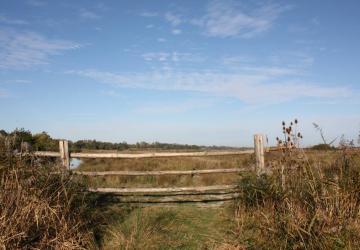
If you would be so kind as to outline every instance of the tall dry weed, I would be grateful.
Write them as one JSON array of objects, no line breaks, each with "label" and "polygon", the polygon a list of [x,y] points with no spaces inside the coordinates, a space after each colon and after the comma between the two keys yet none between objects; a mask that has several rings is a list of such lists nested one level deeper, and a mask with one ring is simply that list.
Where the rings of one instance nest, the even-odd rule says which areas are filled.
[{"label": "tall dry weed", "polygon": [[8,137],[0,137],[0,249],[84,249],[95,248],[93,235],[89,227],[89,218],[90,208],[85,196],[82,193],[83,187],[76,182],[64,171],[60,171],[60,174],[50,174],[51,169],[38,163],[35,159],[29,156],[23,157],[14,156],[14,138]]}]

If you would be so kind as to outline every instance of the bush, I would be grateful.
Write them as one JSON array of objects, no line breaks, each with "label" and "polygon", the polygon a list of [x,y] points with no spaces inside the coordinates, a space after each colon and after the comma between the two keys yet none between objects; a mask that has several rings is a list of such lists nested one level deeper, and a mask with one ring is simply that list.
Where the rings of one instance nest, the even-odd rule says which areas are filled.
[{"label": "bush", "polygon": [[358,244],[360,237],[359,217],[360,209],[360,174],[359,163],[355,161],[348,155],[343,155],[331,165],[320,169],[316,165],[302,164],[299,168],[290,170],[287,164],[284,173],[286,182],[283,189],[281,173],[274,170],[273,175],[266,177],[262,176],[258,177],[254,175],[243,179],[240,184],[242,195],[237,206],[236,215],[236,220],[243,223],[238,223],[237,236],[241,244],[249,247],[253,246],[257,249],[333,249],[343,248],[351,249]]},{"label": "bush", "polygon": [[14,138],[4,137],[0,139],[0,248],[5,249],[84,249],[95,248],[93,234],[90,229],[90,221],[89,221],[91,209],[89,201],[83,193],[84,187],[80,184],[72,179],[70,175],[60,169],[60,173],[56,174],[50,173],[50,169],[35,162],[37,161],[29,157],[20,159],[12,154],[13,147],[16,142]]},{"label": "bush", "polygon": [[313,146],[312,145],[311,149],[318,150],[325,150],[323,151],[330,150],[335,150],[335,147],[331,146],[328,144],[318,144]]}]

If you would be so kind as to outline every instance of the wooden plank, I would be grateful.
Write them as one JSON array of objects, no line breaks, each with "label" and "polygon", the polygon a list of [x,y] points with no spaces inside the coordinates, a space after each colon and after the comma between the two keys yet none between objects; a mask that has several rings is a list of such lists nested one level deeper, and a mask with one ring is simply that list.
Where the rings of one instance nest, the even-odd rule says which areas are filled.
[{"label": "wooden plank", "polygon": [[92,192],[103,193],[124,194],[130,193],[135,194],[137,193],[142,194],[150,194],[163,193],[184,192],[203,193],[213,191],[229,190],[238,188],[238,186],[236,185],[215,185],[213,186],[208,186],[186,187],[181,187],[159,188],[94,188],[90,188],[89,191]]},{"label": "wooden plank", "polygon": [[151,176],[172,175],[186,175],[203,174],[224,173],[238,173],[243,172],[250,171],[250,169],[242,168],[232,168],[230,169],[212,169],[200,170],[178,171],[111,171],[95,172],[73,171],[72,172],[72,173],[81,175],[92,176]]},{"label": "wooden plank", "polygon": [[137,154],[115,153],[71,153],[71,157],[76,158],[140,158],[163,157],[171,157],[194,156],[215,156],[230,155],[247,154],[251,154],[255,152],[252,150],[244,150],[242,151],[219,151],[197,152],[186,152],[176,153],[168,152],[160,153],[162,152],[146,153]]},{"label": "wooden plank", "polygon": [[61,156],[60,152],[56,152],[44,151],[36,151],[32,154],[35,156],[42,157],[59,157]]},{"label": "wooden plank", "polygon": [[122,203],[165,203],[188,202],[202,202],[221,201],[232,200],[237,198],[241,195],[238,193],[233,193],[231,194],[223,194],[213,195],[215,194],[207,195],[195,195],[197,196],[192,195],[174,196],[170,197],[164,196],[166,197],[159,197],[139,196],[123,196],[114,198],[119,202]]},{"label": "wooden plank", "polygon": [[264,138],[262,134],[257,134],[255,135],[254,136],[254,146],[256,161],[256,170],[258,174],[264,173],[265,169],[264,154]]}]

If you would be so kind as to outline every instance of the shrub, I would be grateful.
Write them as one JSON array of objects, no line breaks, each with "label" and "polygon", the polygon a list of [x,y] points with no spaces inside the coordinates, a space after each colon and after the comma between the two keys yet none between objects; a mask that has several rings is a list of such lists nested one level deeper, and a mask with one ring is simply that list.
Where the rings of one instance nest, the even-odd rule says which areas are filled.
[{"label": "shrub", "polygon": [[332,146],[328,144],[318,144],[313,146],[312,145],[311,149],[318,150],[325,150],[323,151],[330,150],[335,150],[335,147]]},{"label": "shrub", "polygon": [[71,176],[65,172],[59,169],[60,173],[56,174],[50,173],[50,169],[45,166],[38,164],[34,159],[27,157],[21,159],[13,155],[13,147],[16,143],[15,139],[8,137],[2,137],[0,140],[0,248],[5,249],[84,249],[95,248],[93,233],[89,230],[90,226],[89,216],[91,211],[89,200],[82,192],[84,188],[81,184],[73,180]]},{"label": "shrub", "polygon": [[[236,215],[237,221],[242,221],[237,231],[240,242],[248,246],[265,249],[328,249],[345,248],[352,249],[360,239],[359,215],[360,209],[360,172],[358,164],[351,156],[345,153],[339,159],[329,166],[320,169],[315,164],[304,163],[296,169],[291,169],[287,164],[285,170],[285,187],[281,181],[283,177],[280,172],[275,170],[271,176],[266,177],[262,176],[258,177],[254,175],[250,178],[246,178],[239,184],[242,189],[242,195],[237,206]],[[251,234],[245,234],[251,230]],[[243,235],[248,235],[245,239]]]}]

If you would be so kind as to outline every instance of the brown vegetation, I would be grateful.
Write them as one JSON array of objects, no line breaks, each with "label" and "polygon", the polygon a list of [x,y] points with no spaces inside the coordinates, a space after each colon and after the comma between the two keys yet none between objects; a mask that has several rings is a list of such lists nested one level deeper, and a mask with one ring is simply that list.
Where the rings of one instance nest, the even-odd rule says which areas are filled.
[{"label": "brown vegetation", "polygon": [[237,234],[239,244],[248,248],[254,246],[258,249],[344,249],[356,249],[360,238],[359,210],[360,200],[360,174],[359,165],[360,159],[358,153],[349,153],[345,152],[338,154],[336,160],[321,165],[309,160],[302,151],[285,160],[285,185],[283,185],[283,176],[280,171],[274,170],[272,175],[257,177],[253,175],[243,178],[240,184],[242,188],[242,195],[239,200],[235,215],[237,223]]},{"label": "brown vegetation", "polygon": [[0,248],[5,249],[88,249],[94,247],[94,239],[88,215],[90,211],[89,202],[82,193],[83,187],[78,183],[73,181],[69,175],[65,172],[58,174],[50,174],[49,164],[45,166],[39,163],[34,159],[28,157],[20,159],[13,156],[13,146],[15,141],[13,137],[2,137],[0,140]]}]

